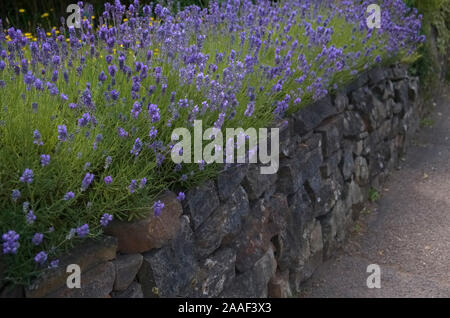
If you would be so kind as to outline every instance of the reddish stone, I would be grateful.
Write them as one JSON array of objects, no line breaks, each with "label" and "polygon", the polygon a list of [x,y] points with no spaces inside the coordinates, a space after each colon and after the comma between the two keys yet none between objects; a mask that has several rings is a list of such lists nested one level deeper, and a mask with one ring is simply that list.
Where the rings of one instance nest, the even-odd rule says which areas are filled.
[{"label": "reddish stone", "polygon": [[150,210],[147,217],[143,219],[131,222],[119,221],[114,221],[106,228],[105,233],[118,238],[118,250],[122,253],[128,254],[145,252],[153,249],[160,248],[166,244],[170,240],[174,238],[180,229],[180,217],[182,213],[182,207],[175,194],[168,191],[162,195],[159,199],[164,203],[164,207],[160,216],[156,217],[153,214],[153,209],[148,209]]}]

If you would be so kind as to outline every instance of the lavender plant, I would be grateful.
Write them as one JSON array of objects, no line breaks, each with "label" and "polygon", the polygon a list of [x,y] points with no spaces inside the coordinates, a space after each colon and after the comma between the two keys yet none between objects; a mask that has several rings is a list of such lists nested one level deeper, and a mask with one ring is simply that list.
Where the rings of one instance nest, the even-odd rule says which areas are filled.
[{"label": "lavender plant", "polygon": [[[421,17],[398,0],[382,1],[382,29],[367,29],[366,8],[372,1],[330,1],[288,0],[272,3],[268,1],[230,0],[220,3],[212,2],[206,10],[192,5],[174,15],[167,8],[134,3],[126,7],[116,0],[114,4],[107,4],[96,29],[91,18],[84,19],[80,29],[65,26],[63,18],[60,30],[37,30],[36,41],[31,41],[15,28],[0,31],[0,228],[2,251],[8,264],[8,279],[20,283],[27,283],[44,268],[57,266],[59,253],[71,247],[79,239],[98,236],[113,218],[130,220],[152,213],[156,217],[164,212],[164,204],[156,199],[165,188],[177,191],[179,200],[185,199],[182,190],[213,176],[223,167],[219,165],[192,164],[176,165],[170,160],[171,132],[176,127],[192,127],[194,119],[202,119],[205,127],[264,127],[339,87],[360,72],[378,64],[411,56],[424,39],[419,33]],[[79,2],[83,16],[91,16],[91,7]]]}]

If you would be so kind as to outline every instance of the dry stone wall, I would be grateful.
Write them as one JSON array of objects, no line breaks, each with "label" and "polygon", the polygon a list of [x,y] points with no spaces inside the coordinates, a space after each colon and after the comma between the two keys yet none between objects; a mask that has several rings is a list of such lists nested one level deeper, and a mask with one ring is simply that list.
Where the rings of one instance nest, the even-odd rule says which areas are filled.
[{"label": "dry stone wall", "polygon": [[[114,222],[107,229],[108,236],[96,241],[86,242],[61,261],[61,269],[46,273],[32,285],[24,289],[9,286],[3,287],[3,295],[34,297],[50,296],[57,297],[287,297],[298,292],[303,282],[309,278],[320,264],[342,245],[363,204],[368,198],[370,188],[377,188],[397,165],[407,146],[412,133],[417,129],[422,109],[418,101],[418,78],[410,77],[404,66],[396,65],[388,68],[377,68],[365,73],[338,93],[326,97],[290,116],[287,123],[280,123],[280,168],[275,175],[261,175],[257,165],[242,165],[230,167],[213,180],[188,191],[183,202],[177,202],[175,193],[167,192],[160,199],[166,204],[162,215],[130,223]],[[68,289],[65,284],[67,275],[64,264],[79,263],[82,269],[81,289]]]}]

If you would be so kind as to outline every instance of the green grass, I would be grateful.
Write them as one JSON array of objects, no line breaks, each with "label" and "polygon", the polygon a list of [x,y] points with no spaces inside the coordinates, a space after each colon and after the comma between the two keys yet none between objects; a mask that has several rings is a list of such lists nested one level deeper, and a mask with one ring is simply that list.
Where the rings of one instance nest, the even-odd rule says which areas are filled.
[{"label": "green grass", "polygon": [[380,195],[379,191],[374,188],[370,188],[369,193],[369,201],[371,201],[373,203],[379,200],[380,196]]}]

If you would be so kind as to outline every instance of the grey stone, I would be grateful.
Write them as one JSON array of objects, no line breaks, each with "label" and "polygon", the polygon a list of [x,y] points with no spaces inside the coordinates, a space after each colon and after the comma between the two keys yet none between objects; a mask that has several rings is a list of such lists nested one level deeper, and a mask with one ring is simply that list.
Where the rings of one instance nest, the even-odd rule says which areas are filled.
[{"label": "grey stone", "polygon": [[360,156],[355,159],[355,181],[360,185],[364,185],[368,184],[369,180],[369,170],[367,162],[365,158]]},{"label": "grey stone", "polygon": [[217,178],[217,190],[220,200],[224,201],[229,198],[236,189],[240,184],[246,175],[248,170],[248,165],[244,164],[234,164],[227,169],[219,174]]},{"label": "grey stone", "polygon": [[362,140],[359,140],[353,144],[355,145],[353,149],[354,153],[356,156],[360,156],[362,154],[364,147],[364,141]]},{"label": "grey stone", "polygon": [[357,78],[347,85],[345,89],[347,93],[351,93],[368,84],[369,80],[368,74],[367,72],[363,72],[358,75],[358,78]]},{"label": "grey stone", "polygon": [[401,82],[397,82],[394,84],[395,98],[395,102],[403,105],[407,105],[409,101],[408,92],[408,84],[404,81],[399,81]]},{"label": "grey stone", "polygon": [[[283,193],[288,194],[292,194],[296,192],[303,184],[303,176],[302,171],[303,169],[301,157],[295,158],[284,158],[280,163],[279,169],[277,173],[278,175],[277,179],[276,186],[277,191]],[[305,152],[296,152],[301,156]]]},{"label": "grey stone", "polygon": [[277,222],[281,232],[274,238],[272,240],[276,248],[276,256],[279,267],[281,271],[285,271],[289,269],[301,253],[304,239],[303,235],[306,227],[314,218],[314,214],[313,205],[304,187],[295,194],[288,197],[288,209],[280,209],[280,212],[283,212],[284,224]]},{"label": "grey stone", "polygon": [[361,204],[364,200],[364,195],[360,187],[353,179],[348,185],[347,194],[348,192],[347,202],[347,206],[352,207],[350,206]]},{"label": "grey stone", "polygon": [[320,222],[315,220],[309,223],[303,234],[303,241],[301,245],[301,248],[296,258],[292,264],[290,272],[290,278],[291,284],[296,292],[299,292],[301,288],[301,284],[309,278],[310,278],[319,265],[323,262],[323,249],[322,232]]},{"label": "grey stone", "polygon": [[230,287],[225,290],[220,296],[226,298],[260,298],[268,296],[268,284],[271,278],[275,275],[277,264],[275,259],[273,247],[270,247],[264,256],[255,263],[252,269],[244,273],[237,275]]},{"label": "grey stone", "polygon": [[242,185],[247,192],[249,200],[255,200],[261,197],[262,194],[274,185],[277,179],[277,174],[261,174],[260,169],[258,165],[252,164],[249,169],[242,183]]},{"label": "grey stone", "polygon": [[165,246],[160,249],[143,254],[143,262],[140,270],[137,275],[138,280],[142,287],[144,297],[194,297],[200,293],[194,288],[198,283],[199,267],[194,252],[193,234],[186,216],[181,216],[181,230],[175,239],[171,241],[169,245]]},{"label": "grey stone", "polygon": [[249,270],[257,260],[261,258],[267,251],[271,244],[271,239],[280,232],[281,228],[285,226],[285,214],[289,213],[287,199],[285,195],[281,194],[275,194],[270,201],[264,200],[260,200],[253,206],[251,211],[245,222],[241,232],[235,241],[233,246],[237,253],[236,258],[236,269],[241,272]]},{"label": "grey stone", "polygon": [[214,182],[208,181],[202,185],[188,191],[186,197],[186,204],[188,212],[191,216],[191,220],[194,230],[198,228],[211,214],[214,210],[218,208],[220,203],[215,187]]},{"label": "grey stone", "polygon": [[368,106],[369,105],[371,96],[370,91],[367,86],[363,86],[350,93],[350,103],[354,105],[355,109],[360,111],[363,113],[367,114],[369,113]]},{"label": "grey stone", "polygon": [[24,286],[5,283],[6,284],[2,287],[4,288],[0,290],[0,298],[23,298],[25,297],[25,293]]},{"label": "grey stone", "polygon": [[409,101],[413,102],[417,100],[419,95],[419,87],[418,78],[413,78],[409,80],[408,89],[408,93]]},{"label": "grey stone", "polygon": [[271,298],[288,298],[292,296],[292,292],[290,287],[289,278],[289,272],[288,270],[283,272],[278,272],[273,276],[269,282],[268,289],[268,296]]},{"label": "grey stone", "polygon": [[349,111],[344,113],[343,124],[343,136],[347,138],[351,138],[354,139],[358,137],[361,133],[365,131],[366,127],[366,126],[363,120],[360,115],[356,112],[353,112]]},{"label": "grey stone", "polygon": [[294,131],[298,134],[303,135],[309,132],[318,126],[325,119],[337,114],[337,109],[332,105],[331,98],[328,94],[325,98],[321,99],[306,107],[301,109],[297,112],[292,115],[295,120],[294,127]]},{"label": "grey stone", "polygon": [[109,236],[104,236],[97,240],[86,240],[71,250],[70,253],[66,254],[59,258],[60,262],[58,268],[45,270],[40,276],[25,289],[26,297],[33,298],[41,298],[61,288],[66,286],[67,275],[66,268],[69,264],[75,264],[79,265],[82,272],[86,272],[98,265],[106,262],[115,258],[118,244],[117,239]]},{"label": "grey stone", "polygon": [[135,281],[133,281],[127,289],[123,291],[118,292],[114,292],[111,294],[112,298],[142,298],[144,297],[141,285]]},{"label": "grey stone", "polygon": [[323,247],[324,251],[323,255],[325,259],[329,259],[333,254],[337,248],[341,247],[344,241],[346,236],[346,232],[348,225],[348,221],[345,202],[341,200],[338,200],[335,205],[331,212],[320,219],[322,232],[323,243]]},{"label": "grey stone", "polygon": [[322,166],[321,165],[322,178],[327,178],[331,176],[338,168],[339,170],[339,163],[341,162],[342,158],[343,151],[340,149],[338,151],[332,154],[329,158],[325,160]]},{"label": "grey stone", "polygon": [[[306,154],[302,161],[302,171],[303,179],[306,180],[310,180],[315,178],[319,178],[320,180],[320,167],[321,167],[323,163],[323,159],[322,150],[319,148],[316,149]],[[312,184],[315,181],[311,181]]]},{"label": "grey stone", "polygon": [[392,135],[392,120],[390,119],[386,119],[388,120],[383,121],[379,127],[378,129],[378,133],[380,140],[385,140],[391,137]]},{"label": "grey stone", "polygon": [[195,231],[196,250],[199,256],[206,256],[218,249],[221,244],[231,241],[239,232],[243,223],[243,219],[249,212],[249,204],[247,195],[244,189],[240,185],[229,199],[222,205]]},{"label": "grey stone", "polygon": [[345,180],[346,180],[350,179],[353,173],[354,167],[353,148],[351,143],[346,143],[344,152],[342,160],[342,173]]},{"label": "grey stone", "polygon": [[329,156],[340,148],[340,143],[342,139],[343,125],[343,116],[338,116],[321,124],[317,129],[317,132],[321,133],[323,138],[322,137],[323,145],[323,153],[325,158],[328,158]]},{"label": "grey stone", "polygon": [[375,85],[385,80],[386,78],[386,74],[385,70],[381,67],[374,67],[373,69],[368,72],[368,74],[369,80],[372,85]]},{"label": "grey stone", "polygon": [[336,95],[334,99],[334,105],[338,113],[345,111],[347,108],[349,104],[349,100],[346,93],[343,91],[339,91]]},{"label": "grey stone", "polygon": [[393,82],[389,80],[388,80],[384,86],[383,96],[382,97],[383,101],[388,101],[386,100],[392,99],[395,97],[394,86]]},{"label": "grey stone", "polygon": [[95,267],[86,272],[82,272],[80,288],[73,288],[71,289],[66,286],[61,287],[60,289],[45,296],[47,297],[54,298],[107,298],[112,291],[115,279],[115,265],[111,262],[106,262]]},{"label": "grey stone", "polygon": [[399,64],[392,67],[392,79],[396,81],[397,81],[408,78],[408,71],[405,65],[401,65]]},{"label": "grey stone", "polygon": [[127,255],[118,255],[116,259],[113,262],[115,266],[116,272],[116,279],[114,285],[114,291],[122,291],[126,289],[132,283],[136,276],[141,266],[143,258],[142,254],[129,254]]},{"label": "grey stone", "polygon": [[201,288],[202,296],[207,297],[218,297],[222,291],[229,286],[235,277],[235,270],[236,252],[230,248],[225,248],[218,251],[204,261],[202,266],[202,270],[204,277],[203,281],[201,283]]}]

